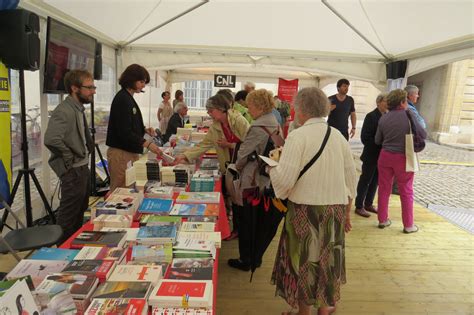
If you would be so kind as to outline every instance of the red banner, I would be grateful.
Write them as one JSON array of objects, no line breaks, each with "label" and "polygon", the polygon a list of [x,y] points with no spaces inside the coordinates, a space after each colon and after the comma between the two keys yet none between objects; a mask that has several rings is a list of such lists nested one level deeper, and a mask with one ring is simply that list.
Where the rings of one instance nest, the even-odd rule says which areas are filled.
[{"label": "red banner", "polygon": [[291,80],[287,80],[280,78],[279,77],[278,92],[278,96],[280,100],[290,103],[291,107],[290,116],[292,121],[294,118],[294,114],[293,99],[296,94],[298,91],[298,79]]}]

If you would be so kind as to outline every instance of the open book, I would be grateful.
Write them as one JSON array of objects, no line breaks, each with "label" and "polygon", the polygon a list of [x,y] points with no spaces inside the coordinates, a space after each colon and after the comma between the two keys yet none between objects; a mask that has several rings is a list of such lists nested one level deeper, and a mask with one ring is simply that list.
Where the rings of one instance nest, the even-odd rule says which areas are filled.
[{"label": "open book", "polygon": [[260,155],[259,154],[259,158],[263,161],[268,165],[272,167],[279,165],[279,163],[278,162],[273,160],[268,157],[267,157]]}]

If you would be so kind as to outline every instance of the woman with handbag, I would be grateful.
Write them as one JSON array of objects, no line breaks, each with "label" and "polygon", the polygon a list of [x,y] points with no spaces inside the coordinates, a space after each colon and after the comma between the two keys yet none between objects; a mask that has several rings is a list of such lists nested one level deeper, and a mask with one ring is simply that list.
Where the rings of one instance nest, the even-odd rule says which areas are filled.
[{"label": "woman with handbag", "polygon": [[[245,139],[242,143],[238,152],[235,165],[240,177],[240,192],[242,195],[243,205],[234,205],[235,212],[238,216],[239,230],[239,259],[228,259],[228,265],[232,267],[245,271],[249,271],[253,264],[259,267],[264,252],[268,244],[263,245],[256,254],[256,249],[252,250],[252,242],[256,241],[252,235],[256,232],[251,230],[257,228],[254,223],[255,217],[253,211],[263,211],[264,203],[262,200],[264,189],[270,187],[270,180],[268,176],[261,174],[261,169],[262,163],[257,156],[264,154],[270,135],[279,131],[279,125],[272,112],[274,105],[274,101],[272,96],[266,89],[260,89],[249,93],[246,99],[249,112],[253,119],[252,123]],[[260,202],[256,206],[255,201]]]},{"label": "woman with handbag", "polygon": [[[401,89],[397,89],[390,92],[387,97],[388,108],[389,112],[381,117],[375,138],[375,143],[383,146],[378,161],[378,183],[379,187],[378,192],[378,227],[382,229],[391,225],[391,221],[388,217],[388,207],[394,177],[397,182],[401,203],[404,233],[413,233],[418,231],[418,227],[414,225],[413,212],[413,189],[414,171],[411,169],[407,169],[407,163],[410,156],[416,156],[412,146],[407,151],[406,146],[412,142],[414,136],[419,142],[423,142],[427,135],[425,130],[412,115],[411,111],[407,110],[408,106],[407,99],[407,92]],[[411,136],[414,130],[416,130],[416,135]],[[409,141],[406,141],[406,135],[409,135]]]},{"label": "woman with handbag", "polygon": [[345,267],[345,233],[351,230],[350,213],[352,200],[355,196],[356,174],[353,159],[348,142],[338,130],[328,126],[324,118],[329,114],[329,102],[324,92],[314,86],[299,91],[294,102],[296,118],[301,126],[288,135],[278,165],[269,170],[271,181],[277,197],[281,199],[288,198],[288,208],[272,275],[272,281],[276,286],[276,293],[285,299],[290,306],[297,308],[300,315],[310,315],[312,306],[318,308],[318,314],[329,314],[335,311],[335,305],[340,296],[340,286],[346,282]]}]

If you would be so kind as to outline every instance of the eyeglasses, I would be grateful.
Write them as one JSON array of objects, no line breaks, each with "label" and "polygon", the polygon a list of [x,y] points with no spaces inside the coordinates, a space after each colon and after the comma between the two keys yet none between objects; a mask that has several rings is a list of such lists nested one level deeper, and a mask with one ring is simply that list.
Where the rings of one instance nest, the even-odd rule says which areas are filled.
[{"label": "eyeglasses", "polygon": [[96,90],[97,88],[98,87],[91,85],[93,86],[81,86],[81,88],[84,88],[90,90]]}]

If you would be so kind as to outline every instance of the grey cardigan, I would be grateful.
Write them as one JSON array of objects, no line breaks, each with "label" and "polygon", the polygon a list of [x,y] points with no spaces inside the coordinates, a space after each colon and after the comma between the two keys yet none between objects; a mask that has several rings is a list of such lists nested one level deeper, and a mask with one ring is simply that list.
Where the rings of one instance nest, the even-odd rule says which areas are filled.
[{"label": "grey cardigan", "polygon": [[[90,153],[94,148],[86,120],[82,126],[77,116],[83,114],[78,107],[77,102],[69,95],[63,102],[56,107],[51,116],[44,138],[44,145],[52,152],[48,163],[59,178],[76,163],[86,158],[86,145]],[[86,144],[81,138],[80,128],[85,128],[85,134]]]},{"label": "grey cardigan", "polygon": [[[265,126],[272,133],[280,127],[274,115],[270,112],[259,117],[253,121],[246,136],[244,141],[241,145],[237,155],[236,168],[240,176],[240,180],[241,190],[247,188],[258,186],[262,189],[269,186],[270,181],[269,177],[263,176],[260,175],[258,169],[258,160],[249,161],[249,157],[254,152],[256,152],[258,156],[262,154],[269,139],[269,136],[264,129],[259,126]],[[255,183],[254,180],[254,175],[255,177]]]}]

